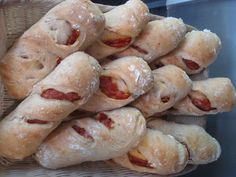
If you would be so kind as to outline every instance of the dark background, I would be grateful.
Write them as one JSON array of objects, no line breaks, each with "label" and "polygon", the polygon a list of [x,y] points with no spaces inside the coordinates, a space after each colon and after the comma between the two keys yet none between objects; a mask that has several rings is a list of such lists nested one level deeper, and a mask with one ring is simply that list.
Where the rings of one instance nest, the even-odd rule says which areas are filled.
[{"label": "dark background", "polygon": [[[182,18],[186,23],[196,27],[200,30],[209,29],[220,37],[222,41],[222,48],[216,62],[210,66],[210,77],[229,77],[235,86],[236,84],[236,0],[194,0],[189,2],[179,3],[176,4],[177,0],[164,1],[166,0],[144,0],[148,5],[152,13],[165,16],[172,16]],[[229,113],[224,113],[214,116],[209,116],[207,127],[207,131],[220,142],[222,149],[222,153],[219,160],[210,164],[199,166],[197,170],[183,177],[236,177],[236,109],[235,109]],[[114,5],[123,4],[127,0],[115,0],[117,1],[108,0],[104,1],[100,0],[95,0],[94,2]]]}]

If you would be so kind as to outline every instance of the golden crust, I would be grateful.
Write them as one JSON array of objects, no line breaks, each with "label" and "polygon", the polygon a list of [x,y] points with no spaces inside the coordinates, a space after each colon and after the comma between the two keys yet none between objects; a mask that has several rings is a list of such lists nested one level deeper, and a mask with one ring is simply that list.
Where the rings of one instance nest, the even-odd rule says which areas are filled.
[{"label": "golden crust", "polygon": [[[95,40],[104,30],[104,16],[97,6],[88,0],[68,0],[59,4],[50,10],[46,15],[23,34],[20,38],[4,57],[0,64],[0,73],[4,83],[10,96],[19,99],[25,98],[31,91],[33,85],[39,81],[49,73],[55,67],[59,56],[62,59],[74,52],[79,50],[83,50]],[[78,29],[80,33],[76,42],[72,45],[64,45],[72,28]],[[20,71],[24,69],[24,73]]]},{"label": "golden crust", "polygon": [[[40,80],[45,77],[45,73],[51,72],[55,67],[57,65],[57,61],[58,57],[54,54],[43,48],[37,44],[33,43],[29,40],[25,40],[19,39],[14,45],[8,52],[3,59],[0,64],[0,73],[4,83],[4,85],[7,90],[9,95],[14,98],[19,98],[19,99],[23,98],[28,95],[32,88],[34,84],[35,84]],[[50,60],[46,59],[50,57]]]},{"label": "golden crust", "polygon": [[[175,50],[169,54],[160,58],[153,62],[156,63],[160,63],[164,65],[172,64],[177,66],[181,68],[187,72],[189,74],[194,74],[198,73],[208,66],[214,62],[221,47],[221,42],[219,38],[216,34],[209,31],[209,30],[206,30],[202,31],[192,31],[187,33],[184,40],[183,41],[176,50]],[[198,66],[199,67],[195,69],[191,69],[186,66],[182,59],[186,59],[195,62]]]},{"label": "golden crust", "polygon": [[[143,113],[146,118],[151,116],[154,114],[162,112],[172,107],[177,102],[184,98],[190,91],[192,86],[192,82],[184,71],[177,67],[173,65],[168,65],[155,70],[153,70],[154,80],[154,86],[150,91],[145,94],[141,96],[131,104],[133,106],[137,108]],[[167,98],[167,101],[162,101],[162,98]]]},{"label": "golden crust", "polygon": [[[109,129],[102,124],[96,120],[92,118],[85,118],[74,120],[68,122],[63,124],[54,131],[44,142],[39,148],[35,155],[35,159],[44,167],[54,169],[64,167],[81,163],[87,161],[92,161],[107,160],[111,158],[119,156],[127,152],[131,148],[137,145],[140,139],[144,135],[146,128],[146,124],[144,118],[138,110],[133,108],[122,108],[107,112],[103,112],[114,122],[112,127],[113,128]],[[82,136],[72,129],[72,125],[76,125],[80,127],[85,129],[88,134],[93,138],[91,139],[87,139]]]},{"label": "golden crust", "polygon": [[194,81],[192,91],[199,91],[205,95],[208,99],[210,102],[213,109],[209,111],[205,111],[201,110],[194,105],[191,100],[189,96],[179,102],[174,106],[174,110],[170,110],[170,114],[187,115],[197,115],[197,116],[209,114],[217,114],[217,113],[230,111],[233,107],[235,105],[236,101],[235,89],[231,82],[228,78],[210,78],[205,80],[199,81]]},{"label": "golden crust", "polygon": [[[72,112],[87,101],[92,94],[97,90],[99,81],[99,76],[101,69],[96,60],[93,58],[82,52],[78,52],[69,56],[52,72],[44,79],[35,86],[30,96],[20,103],[17,108],[0,122],[0,156],[2,156],[11,159],[17,159],[21,160],[35,152],[37,148],[51,131],[56,128],[61,121]],[[42,92],[47,89],[51,89],[52,88],[65,93],[72,92],[77,93],[81,98],[80,100],[73,102],[63,100],[51,99],[46,99],[41,96]],[[44,124],[37,123],[33,124],[26,121],[32,120],[35,119],[47,122]]]},{"label": "golden crust", "polygon": [[152,88],[153,84],[153,77],[152,72],[146,62],[140,58],[136,57],[124,57],[111,62],[103,66],[103,71],[101,75],[108,76],[114,78],[119,82],[126,87],[131,95],[126,99],[119,100],[111,98],[107,96],[99,89],[87,103],[80,108],[80,109],[93,112],[97,112],[107,110],[109,110],[127,105],[129,103]]},{"label": "golden crust", "polygon": [[141,153],[148,161],[150,164],[152,168],[148,167],[144,167],[135,164],[130,161],[128,155],[126,154],[120,157],[116,158],[113,159],[114,162],[120,165],[129,169],[141,172],[155,173],[163,175],[174,174],[179,172],[183,170],[187,164],[188,158],[188,154],[187,150],[184,145],[183,145],[176,141],[173,137],[166,135],[165,135],[161,132],[157,130],[147,129],[146,135],[144,137],[140,143],[134,149]]},{"label": "golden crust", "polygon": [[[148,22],[149,20],[149,11],[147,6],[140,0],[129,0],[124,4],[116,7],[109,11],[104,14],[106,20],[105,29],[104,33],[102,34],[100,39],[98,40],[87,49],[87,53],[88,53],[96,58],[96,59],[101,60],[106,57],[113,54],[121,51],[125,49],[133,42],[135,37],[138,35]],[[103,41],[108,38],[109,35],[112,40],[126,37],[131,38],[131,41],[126,45],[122,47],[112,47],[108,45],[106,45]]]},{"label": "golden crust", "polygon": [[122,35],[127,35],[133,37],[137,36],[141,31],[144,26],[146,25],[149,20],[149,10],[145,3],[144,3],[140,0],[129,0],[123,5],[118,6],[115,8],[106,13],[105,12],[106,21],[106,25],[108,29],[111,29],[111,31],[118,31]]},{"label": "golden crust", "polygon": [[117,58],[127,56],[136,56],[141,57],[146,61],[149,63],[158,58],[168,53],[178,46],[177,45],[181,42],[182,38],[183,39],[186,32],[186,27],[182,20],[171,17],[168,17],[161,20],[157,20],[149,22],[145,27],[141,33],[135,40],[133,44],[130,47],[123,51],[115,55]]},{"label": "golden crust", "polygon": [[171,135],[172,136],[182,143],[185,144],[189,152],[190,157],[189,159],[189,163],[194,164],[206,164],[217,160],[219,157],[221,153],[221,149],[219,144],[216,139],[209,135],[202,127],[195,125],[188,125],[178,124],[173,122],[169,122],[159,119],[155,119],[155,120],[148,122],[148,127],[159,130],[165,134]]}]

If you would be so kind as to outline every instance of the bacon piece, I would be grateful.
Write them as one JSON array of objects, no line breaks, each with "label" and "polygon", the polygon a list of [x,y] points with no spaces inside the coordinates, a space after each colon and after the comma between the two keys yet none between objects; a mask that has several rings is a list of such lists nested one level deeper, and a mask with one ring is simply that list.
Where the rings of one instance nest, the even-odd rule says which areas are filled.
[{"label": "bacon piece", "polygon": [[149,163],[147,159],[137,150],[131,150],[133,151],[129,151],[128,154],[129,161],[133,164],[136,164],[134,165],[150,168],[155,168],[153,167],[152,167],[151,163]]},{"label": "bacon piece", "polygon": [[51,99],[62,100],[66,100],[72,102],[76,101],[81,99],[81,97],[75,92],[64,93],[52,88],[51,88],[44,90],[41,95],[41,97],[45,98],[46,99]]},{"label": "bacon piece", "polygon": [[111,47],[120,48],[125,47],[129,45],[132,39],[131,37],[124,37],[122,38],[115,39],[113,40],[104,40],[103,43]]},{"label": "bacon piece", "polygon": [[133,44],[132,43],[131,47],[136,50],[140,53],[145,54],[145,55],[149,53],[148,52],[140,47]]},{"label": "bacon piece", "polygon": [[61,57],[57,57],[56,63],[56,67],[57,66],[61,63],[62,59]]},{"label": "bacon piece", "polygon": [[26,122],[30,124],[47,124],[48,122],[48,121],[36,119],[27,119]]},{"label": "bacon piece", "polygon": [[170,99],[170,97],[168,96],[163,96],[165,97],[161,97],[161,101],[164,103],[167,103]]},{"label": "bacon piece", "polygon": [[105,125],[108,129],[112,129],[114,124],[114,121],[105,114],[103,113],[99,113],[98,117],[97,115],[97,120],[101,123]]},{"label": "bacon piece", "polygon": [[72,128],[80,135],[86,138],[94,140],[93,139],[93,137],[83,128],[76,125],[73,125]]},{"label": "bacon piece", "polygon": [[119,90],[116,84],[112,82],[112,77],[108,76],[100,76],[100,88],[101,92],[102,92],[106,95],[111,98],[120,100],[125,99],[127,99],[130,95],[130,93],[126,93],[122,91]]},{"label": "bacon piece", "polygon": [[76,41],[80,35],[80,31],[76,29],[72,29],[72,30],[71,34],[66,43],[66,45],[73,45]]},{"label": "bacon piece", "polygon": [[216,109],[217,108],[213,108],[212,109],[211,104],[209,100],[206,95],[205,96],[202,92],[198,91],[192,91],[189,95],[189,97],[194,105],[201,110],[204,111],[208,112],[209,111]]},{"label": "bacon piece", "polygon": [[182,59],[186,66],[191,70],[197,70],[201,67],[195,62],[190,60],[184,59]]}]

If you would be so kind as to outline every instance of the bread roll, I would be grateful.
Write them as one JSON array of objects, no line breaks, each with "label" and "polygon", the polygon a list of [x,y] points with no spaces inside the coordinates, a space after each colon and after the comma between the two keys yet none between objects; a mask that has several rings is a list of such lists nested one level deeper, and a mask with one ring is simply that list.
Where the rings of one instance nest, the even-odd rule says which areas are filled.
[{"label": "bread roll", "polygon": [[230,111],[232,109],[236,102],[236,98],[235,89],[231,82],[228,78],[210,78],[208,79],[199,81],[195,81],[193,82],[193,86],[191,92],[182,100],[174,105],[174,109],[172,109],[169,113],[169,114],[180,115],[193,115],[198,116],[212,114],[217,114],[217,113]]},{"label": "bread roll", "polygon": [[125,4],[115,7],[109,11],[104,14],[106,22],[105,26],[105,30],[100,38],[85,51],[100,61],[101,60],[106,57],[113,54],[123,50],[127,48],[133,42],[135,38],[141,31],[149,21],[149,11],[147,6],[140,0],[128,0]]},{"label": "bread roll", "polygon": [[141,113],[137,109],[131,108],[121,108],[119,109],[107,112],[102,112],[93,118],[84,118],[70,121],[61,125],[41,144],[34,158],[44,167],[54,169],[77,164],[87,161],[92,161],[107,160],[111,158],[119,156],[127,152],[131,148],[137,145],[140,139],[144,135],[146,128],[145,120]]},{"label": "bread roll", "polygon": [[113,159],[114,162],[126,168],[137,171],[142,172],[154,173],[163,175],[174,174],[179,172],[183,170],[187,164],[188,160],[188,152],[185,146],[178,142],[171,136],[165,135],[161,132],[157,130],[147,129],[147,133],[142,140],[138,145],[138,146],[132,149],[126,154],[122,156]]},{"label": "bread roll", "polygon": [[16,109],[3,119],[0,123],[0,156],[15,160],[21,160],[35,152],[37,148],[53,129],[57,127],[63,119],[67,117],[70,113],[77,109],[88,100],[91,95],[98,89],[100,71],[101,73],[101,68],[94,58],[82,52],[78,52],[69,56],[58,65],[58,67],[45,78],[34,86],[32,93],[22,102],[18,105]]},{"label": "bread roll", "polygon": [[168,122],[160,119],[156,119],[149,122],[148,123],[148,127],[159,130],[160,131],[167,135],[170,135],[176,138],[176,139],[187,147],[189,154],[189,163],[194,164],[206,164],[217,160],[219,157],[221,153],[221,149],[219,144],[216,139],[209,135],[202,127],[195,125],[188,125],[180,124],[172,122]]},{"label": "bread roll", "polygon": [[9,95],[14,98],[19,99],[23,99],[31,92],[33,85],[42,79],[52,71],[60,61],[70,54],[79,50],[83,50],[98,38],[103,31],[105,22],[103,14],[96,5],[89,0],[66,0],[53,8],[43,17],[20,37],[6,54],[0,64],[0,74]]},{"label": "bread roll", "polygon": [[157,69],[152,71],[152,72],[154,76],[154,86],[150,91],[145,94],[141,96],[131,104],[132,106],[137,108],[143,113],[146,118],[151,116],[157,113],[160,113],[170,108],[175,105],[175,103],[179,101],[185,97],[190,91],[192,86],[192,82],[187,75],[183,70],[173,65],[168,65]]},{"label": "bread roll", "polygon": [[193,30],[193,31],[187,33],[184,40],[182,42],[177,49],[167,55],[164,56],[158,59],[151,64],[152,68],[153,69],[162,65],[166,65],[171,64],[175,65],[183,69],[188,74],[194,74],[198,73],[208,66],[214,62],[221,47],[221,42],[219,38],[216,34],[209,31],[210,30],[197,31]]},{"label": "bread roll", "polygon": [[168,17],[161,20],[155,20],[148,23],[143,30],[140,35],[136,38],[134,42],[130,47],[123,51],[115,55],[114,57],[118,58],[126,56],[137,56],[142,58],[147,62],[149,63],[158,58],[168,53],[178,46],[177,45],[181,42],[181,41],[184,37],[186,32],[186,27],[182,20],[171,17]]},{"label": "bread roll", "polygon": [[118,59],[107,64],[103,65],[103,69],[102,73],[100,77],[100,88],[87,103],[80,108],[85,111],[96,112],[118,108],[126,105],[135,99],[139,96],[145,93],[152,88],[153,84],[153,78],[152,71],[144,60],[140,58],[133,56],[129,56],[131,57],[126,57]]}]

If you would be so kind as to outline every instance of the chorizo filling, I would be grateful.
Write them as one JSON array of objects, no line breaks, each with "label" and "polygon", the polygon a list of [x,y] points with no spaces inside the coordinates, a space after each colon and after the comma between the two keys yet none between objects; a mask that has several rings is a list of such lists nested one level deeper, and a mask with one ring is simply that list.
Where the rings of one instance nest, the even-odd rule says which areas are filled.
[{"label": "chorizo filling", "polygon": [[72,127],[74,130],[75,131],[80,135],[84,137],[85,138],[93,140],[93,137],[83,128],[76,125],[73,125]]},{"label": "chorizo filling", "polygon": [[73,45],[79,37],[80,35],[80,31],[76,29],[74,29],[72,28],[71,34],[67,40],[66,45]]},{"label": "chorizo filling", "polygon": [[194,105],[199,109],[203,111],[207,111],[206,112],[216,109],[217,108],[213,108],[212,109],[211,104],[210,100],[207,97],[206,95],[199,91],[191,91],[191,94],[190,92],[189,97]]},{"label": "chorizo filling", "polygon": [[136,165],[139,166],[150,168],[154,168],[150,162],[148,162],[148,160],[143,156],[145,155],[141,154],[138,150],[132,150],[128,152],[128,158],[131,163]]},{"label": "chorizo filling", "polygon": [[76,42],[80,35],[80,30],[73,27],[71,23],[65,20],[52,18],[49,18],[45,20],[46,26],[47,27],[49,31],[48,32],[49,34],[57,44],[66,45],[72,45]]},{"label": "chorizo filling", "polygon": [[127,92],[119,90],[118,85],[112,78],[113,77],[107,76],[100,76],[100,88],[101,92],[102,92],[107,96],[114,99],[120,100],[127,99],[130,95],[130,94],[127,90]]},{"label": "chorizo filling", "polygon": [[186,67],[187,67],[191,70],[198,70],[200,67],[197,63],[191,60],[183,59],[181,60],[185,63]]},{"label": "chorizo filling", "polygon": [[76,92],[72,92],[64,93],[52,88],[50,88],[45,90],[44,90],[41,95],[41,97],[45,98],[46,99],[51,99],[62,100],[66,100],[72,102],[76,101],[81,99],[81,98]]},{"label": "chorizo filling", "polygon": [[131,43],[132,39],[133,38],[123,35],[121,35],[117,33],[110,31],[106,29],[105,28],[104,36],[102,36],[102,42],[107,45],[111,47],[117,48],[121,48],[126,47]]},{"label": "chorizo filling", "polygon": [[99,113],[97,117],[96,116],[96,120],[97,120],[101,123],[105,125],[108,129],[112,129],[114,126],[114,121],[105,114],[103,113]]}]

